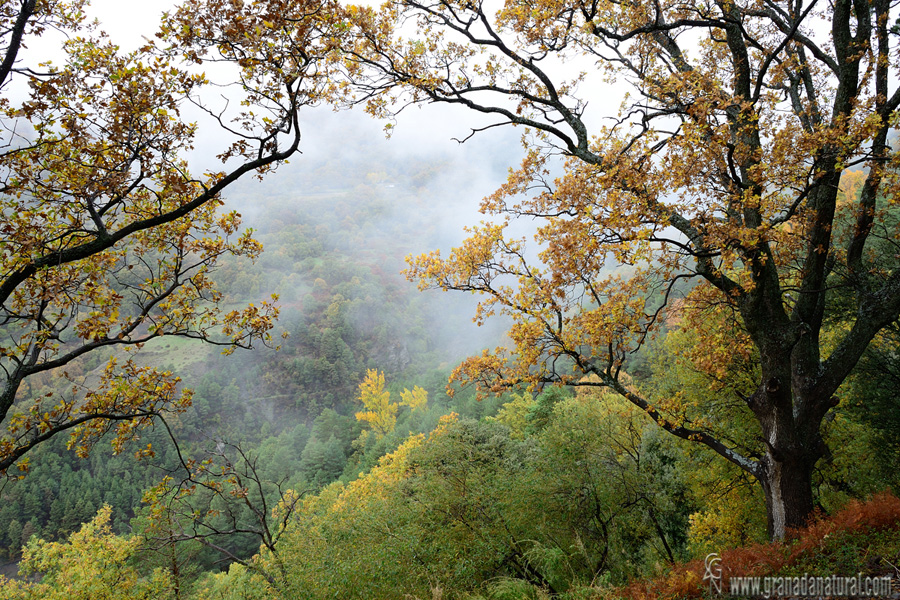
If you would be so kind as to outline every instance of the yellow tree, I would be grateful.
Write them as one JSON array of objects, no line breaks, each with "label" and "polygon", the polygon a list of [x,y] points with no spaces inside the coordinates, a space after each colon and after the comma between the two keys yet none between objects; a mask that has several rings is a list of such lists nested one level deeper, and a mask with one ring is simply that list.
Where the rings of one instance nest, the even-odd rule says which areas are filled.
[{"label": "yellow tree", "polygon": [[[388,116],[394,101],[450,103],[495,118],[475,130],[507,124],[525,127],[526,158],[501,189],[482,203],[493,222],[471,229],[469,238],[446,259],[436,252],[413,260],[410,273],[427,287],[483,292],[478,319],[504,312],[516,321],[509,334],[513,346],[467,360],[455,374],[496,392],[523,381],[608,386],[645,411],[668,433],[704,444],[757,479],[765,492],[770,533],[778,538],[805,521],[815,505],[810,479],[817,461],[827,453],[820,430],[824,417],[839,403],[836,393],[871,340],[900,313],[900,272],[897,249],[898,155],[887,142],[899,115],[897,9],[888,0],[704,0],[688,3],[672,0],[505,0],[497,6],[477,0],[394,0],[379,11],[355,8],[357,45],[345,68],[361,82],[374,113]],[[741,453],[704,423],[676,418],[620,379],[627,356],[655,333],[682,280],[694,290],[679,304],[684,314],[718,306],[731,315],[739,343],[707,347],[710,363],[728,364],[728,349],[744,353],[746,342],[760,360],[754,383],[737,392],[760,429],[757,445]],[[853,306],[844,327],[826,347],[820,339],[838,289]],[[865,165],[867,172],[858,198],[839,203],[839,180],[845,168]],[[511,220],[538,219],[537,254],[504,232]],[[548,159],[563,156],[563,175],[550,177]],[[617,111],[608,100],[619,90],[625,98]]]},{"label": "yellow tree", "polygon": [[[223,345],[226,351],[268,341],[276,308],[270,303],[224,312],[209,273],[225,253],[254,257],[262,248],[247,234],[239,234],[239,214],[219,212],[222,192],[245,174],[263,175],[297,151],[300,138],[298,110],[338,91],[326,60],[339,41],[338,12],[329,0],[238,2],[190,0],[164,17],[156,40],[125,54],[83,16],[84,0],[20,0],[0,7],[0,270],[0,427],[0,473],[16,474],[27,469],[27,451],[51,437],[67,430],[84,453],[100,435],[115,429],[118,445],[163,412],[182,409],[190,398],[178,390],[175,375],[141,367],[126,359],[110,362],[97,387],[85,390],[73,384],[64,392],[34,393],[26,383],[37,375],[63,372],[64,366],[99,348],[134,347],[161,335],[185,336]],[[202,129],[182,116],[187,108],[217,129],[223,171],[192,174],[186,159]],[[62,32],[63,63],[38,62],[31,51],[23,58],[19,53],[29,39]],[[225,79],[216,81],[202,71],[216,62],[215,71]]]},{"label": "yellow tree", "polygon": [[405,389],[401,393],[401,400],[400,405],[410,407],[411,412],[424,411],[427,409],[427,391],[419,386],[414,386],[413,390]]},{"label": "yellow tree", "polygon": [[390,401],[390,392],[385,389],[385,381],[384,374],[374,369],[369,369],[364,379],[359,386],[359,398],[366,410],[356,413],[357,420],[367,422],[379,439],[392,432],[396,424],[399,405]]},{"label": "yellow tree", "polygon": [[122,599],[162,599],[172,597],[172,583],[167,573],[158,569],[144,576],[130,562],[142,541],[138,536],[126,537],[114,535],[109,522],[111,511],[109,506],[103,506],[91,522],[86,523],[65,542],[48,542],[34,537],[23,550],[20,572],[25,575],[41,575],[38,582],[8,581],[0,576],[0,588],[4,598],[17,599],[69,600]]},{"label": "yellow tree", "polygon": [[406,388],[401,392],[401,400],[399,404],[390,402],[390,392],[385,389],[385,381],[384,374],[374,369],[369,369],[366,376],[359,386],[359,399],[367,410],[355,413],[357,420],[367,422],[376,435],[380,439],[394,430],[400,405],[409,408],[411,412],[423,411],[427,410],[427,391],[419,386],[414,386],[413,391]]}]

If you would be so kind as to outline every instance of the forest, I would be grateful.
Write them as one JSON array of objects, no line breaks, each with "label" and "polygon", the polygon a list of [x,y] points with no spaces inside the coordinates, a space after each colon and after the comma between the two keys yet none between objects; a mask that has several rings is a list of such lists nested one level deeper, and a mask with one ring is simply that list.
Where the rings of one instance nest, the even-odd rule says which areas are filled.
[{"label": "forest", "polygon": [[[378,7],[319,0],[187,0],[158,8],[153,22],[112,26],[86,0],[19,0],[0,4],[0,263],[0,597],[14,599],[602,599],[893,596],[900,587],[900,220],[900,86],[900,13],[886,0],[683,2],[395,0]],[[804,592],[797,586],[807,576],[852,578],[853,587]],[[764,590],[737,587],[742,577],[767,578]]]}]

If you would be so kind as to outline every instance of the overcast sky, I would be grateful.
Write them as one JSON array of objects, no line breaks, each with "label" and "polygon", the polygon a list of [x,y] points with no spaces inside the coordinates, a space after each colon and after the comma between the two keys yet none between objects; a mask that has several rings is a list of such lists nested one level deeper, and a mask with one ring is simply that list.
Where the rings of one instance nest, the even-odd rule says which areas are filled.
[{"label": "overcast sky", "polygon": [[[466,137],[471,127],[488,122],[482,117],[467,110],[443,106],[429,106],[424,108],[410,107],[402,113],[390,143],[414,151],[417,147],[430,153],[436,150],[465,151],[465,146],[461,146],[452,139]],[[152,39],[164,11],[173,9],[178,3],[170,0],[150,0],[124,3],[119,0],[91,0],[88,16],[100,20],[101,28],[125,51],[135,48],[143,42],[142,36]],[[318,121],[334,121],[328,106],[305,110],[302,115],[304,132],[308,132],[301,147],[304,152],[312,150],[306,142],[318,137],[315,129]],[[194,171],[218,167],[203,158],[216,153],[207,151],[204,145],[213,146],[213,142],[207,138],[207,144],[200,143],[192,162],[203,163],[193,165]],[[360,135],[374,138],[371,143],[381,143],[384,138],[382,130],[383,124],[367,124],[360,126]],[[499,132],[495,136],[488,132],[482,136],[508,146],[510,139],[508,133]],[[350,119],[359,119],[359,116],[346,115]],[[208,136],[213,134],[208,131],[204,134]],[[510,151],[507,146],[503,154]],[[357,2],[363,4],[377,2]]]}]

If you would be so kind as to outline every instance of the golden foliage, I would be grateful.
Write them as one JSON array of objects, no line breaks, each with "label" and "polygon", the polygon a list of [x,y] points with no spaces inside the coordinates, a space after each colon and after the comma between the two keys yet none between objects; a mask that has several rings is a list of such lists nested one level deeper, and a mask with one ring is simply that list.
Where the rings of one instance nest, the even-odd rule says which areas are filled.
[{"label": "golden foliage", "polygon": [[427,409],[427,391],[417,385],[411,390],[405,388],[401,393],[401,400],[399,404],[390,402],[390,392],[385,389],[385,379],[383,373],[374,369],[369,369],[364,379],[359,386],[359,399],[367,410],[355,413],[357,420],[368,423],[378,440],[394,430],[400,406],[407,406],[412,412],[423,411]]},{"label": "golden foliage", "polygon": [[398,404],[390,402],[390,392],[384,389],[385,383],[384,374],[374,369],[369,369],[366,376],[359,386],[359,399],[367,410],[355,413],[357,420],[367,422],[379,439],[393,430],[397,420]]},{"label": "golden foliage", "polygon": [[401,393],[401,400],[400,405],[409,407],[412,412],[421,411],[425,411],[427,408],[427,391],[419,386],[414,386],[413,390],[404,389]]},{"label": "golden foliage", "polygon": [[[5,59],[0,70],[0,122],[6,135],[0,157],[3,180],[0,190],[0,316],[3,326],[0,361],[6,375],[0,393],[0,474],[22,461],[29,449],[59,432],[74,429],[73,443],[83,455],[102,430],[117,429],[116,451],[158,412],[181,410],[191,396],[177,393],[171,374],[142,372],[128,360],[111,361],[97,390],[74,386],[62,393],[25,397],[22,383],[45,372],[70,380],[64,368],[91,351],[119,346],[137,346],[158,336],[179,335],[221,345],[226,353],[259,343],[270,344],[277,297],[244,308],[224,309],[212,275],[220,258],[227,255],[256,258],[263,249],[249,230],[242,232],[240,214],[222,209],[221,193],[243,174],[264,175],[296,151],[299,143],[298,107],[343,97],[332,74],[332,53],[339,45],[344,11],[329,0],[301,2],[227,2],[220,0],[191,0],[164,16],[156,39],[125,53],[83,14],[83,0],[6,4],[0,14],[0,51]],[[186,160],[201,130],[181,115],[186,106],[208,111],[229,137],[219,154],[225,171],[193,174]],[[62,64],[32,64],[31,41],[51,27],[65,36]],[[205,90],[230,84],[238,101],[221,109],[209,106]],[[201,72],[207,64],[225,62],[236,68],[222,81]],[[28,44],[28,56],[17,55]]]},{"label": "golden foliage", "polygon": [[34,537],[24,549],[20,570],[23,575],[40,574],[39,582],[10,581],[0,578],[0,592],[7,599],[84,600],[108,599],[161,600],[172,597],[171,583],[166,572],[158,568],[148,575],[143,575],[129,562],[142,540],[137,537],[125,537],[114,535],[110,526],[111,507],[103,506],[91,522],[86,523],[65,542],[48,542]]}]

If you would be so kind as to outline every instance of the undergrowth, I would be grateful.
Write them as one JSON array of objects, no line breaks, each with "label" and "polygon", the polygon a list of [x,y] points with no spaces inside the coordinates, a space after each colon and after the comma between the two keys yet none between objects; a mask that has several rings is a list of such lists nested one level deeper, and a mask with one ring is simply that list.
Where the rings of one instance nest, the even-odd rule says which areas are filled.
[{"label": "undergrowth", "polygon": [[[890,576],[896,582],[900,573],[900,499],[885,491],[866,501],[852,501],[843,509],[831,516],[818,515],[808,527],[792,532],[788,540],[725,550],[720,553],[722,574],[726,582],[730,576],[828,576],[832,575],[855,576],[861,573],[863,577]],[[626,586],[604,590],[598,597],[610,600],[675,600],[707,597],[710,592],[702,577],[706,571],[703,558],[677,565],[666,575],[643,581],[635,581]]]}]

